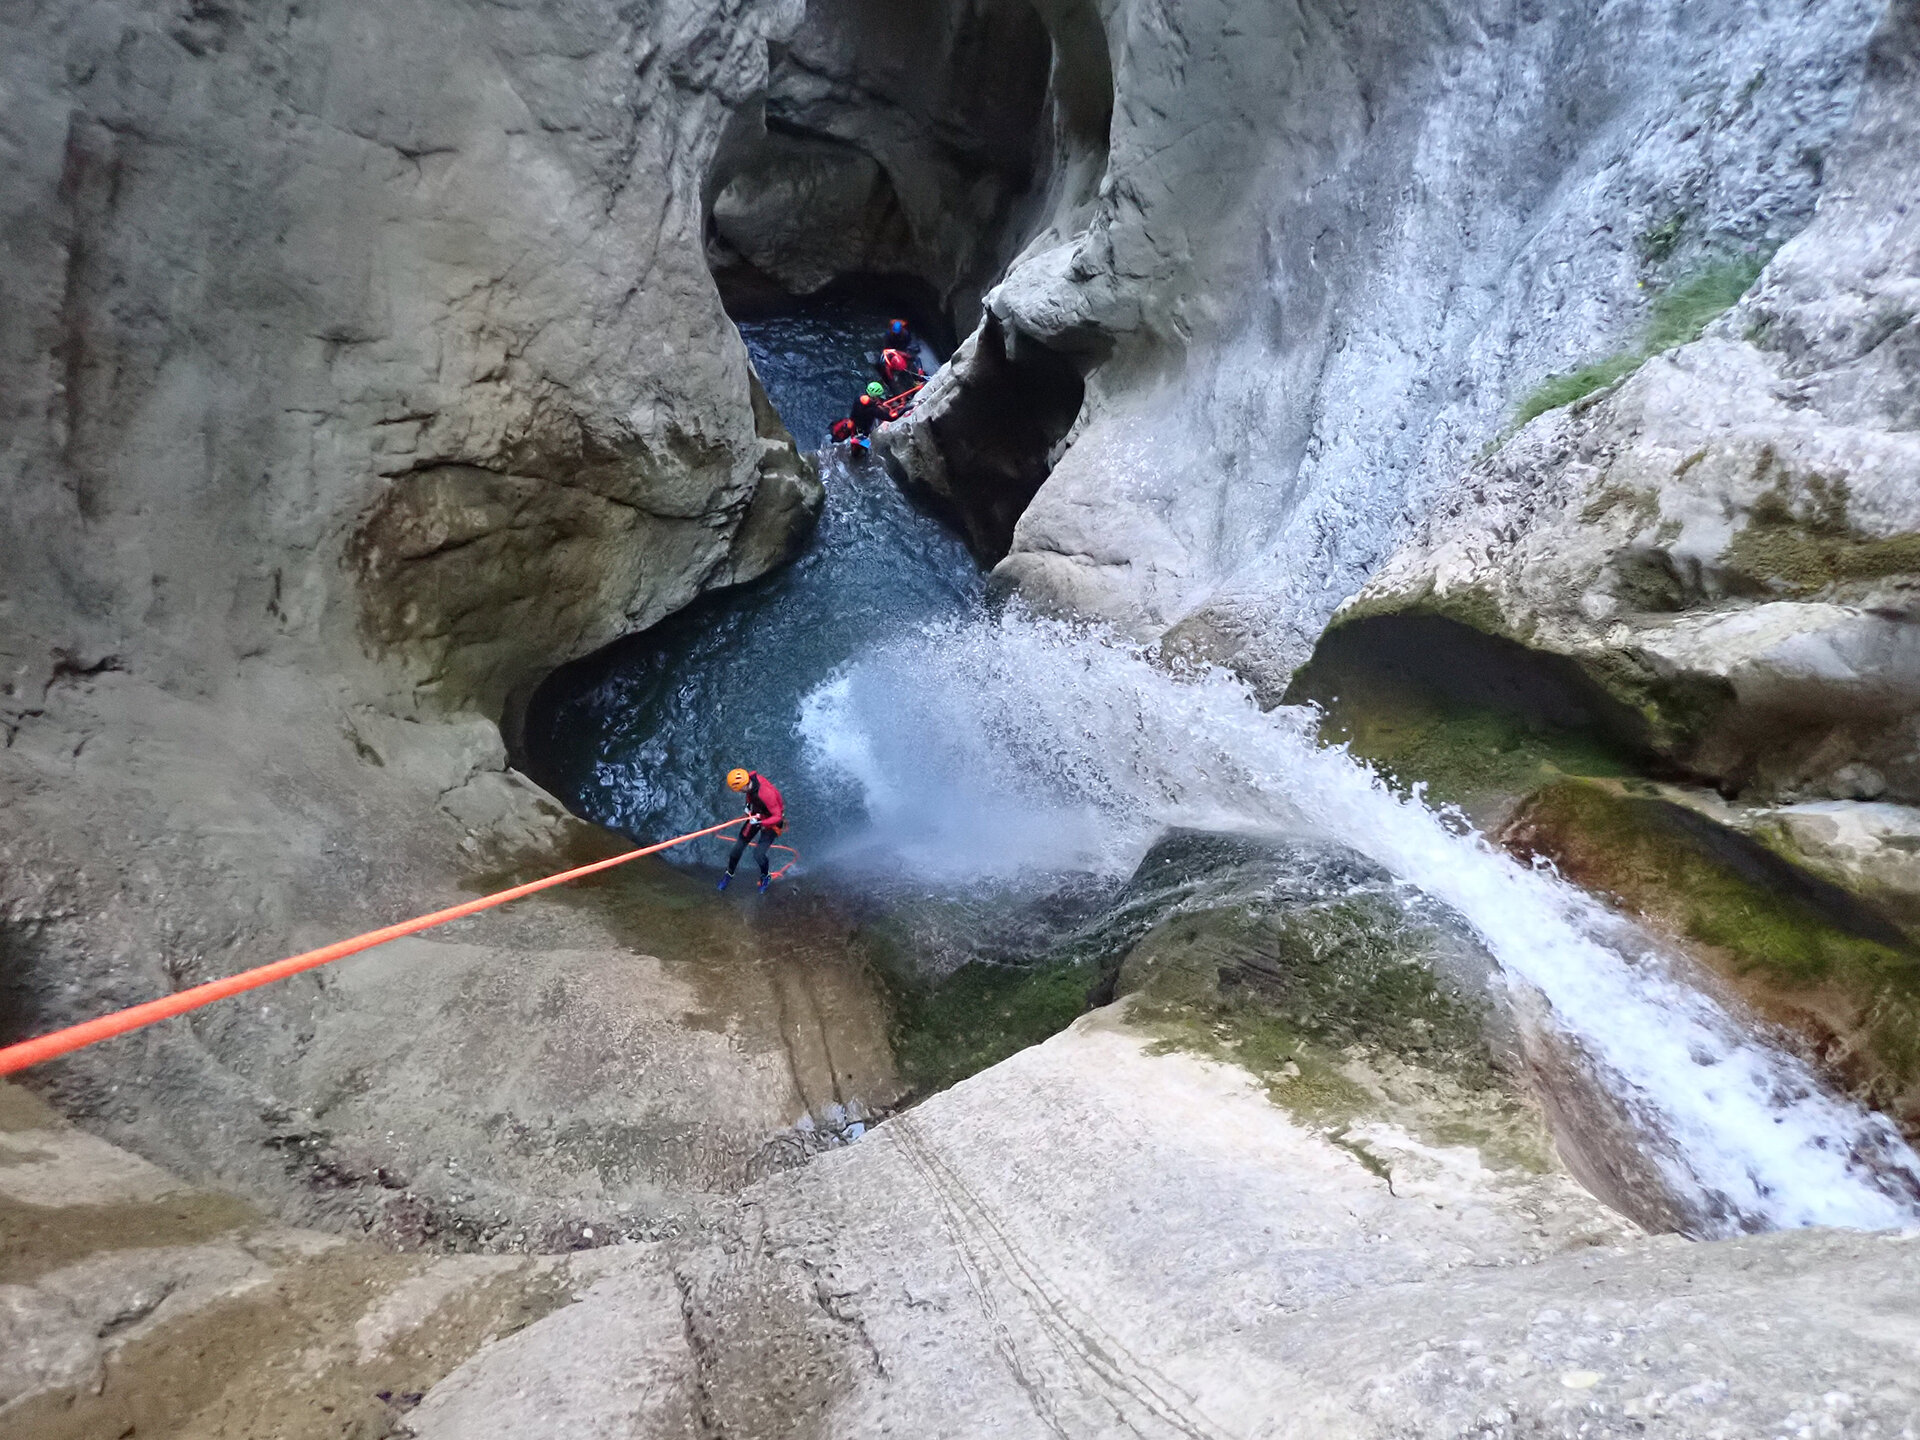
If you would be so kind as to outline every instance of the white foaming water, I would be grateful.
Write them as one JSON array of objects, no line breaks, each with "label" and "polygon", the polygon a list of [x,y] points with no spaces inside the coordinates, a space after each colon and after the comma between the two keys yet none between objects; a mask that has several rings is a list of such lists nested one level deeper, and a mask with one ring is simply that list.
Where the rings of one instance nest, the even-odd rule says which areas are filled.
[{"label": "white foaming water", "polygon": [[1673,979],[1645,936],[1551,874],[1531,870],[1413,799],[1397,795],[1340,751],[1317,747],[1306,711],[1261,712],[1242,685],[1222,673],[1180,680],[1102,637],[1015,613],[934,627],[859,658],[804,700],[800,728],[811,764],[851,777],[861,789],[878,845],[930,878],[999,881],[1038,871],[1128,872],[1166,827],[1320,835],[1347,844],[1460,913],[1479,933],[1512,982],[1534,988],[1640,1123],[1671,1186],[1731,1230],[1812,1225],[1888,1228],[1915,1224],[1920,1162],[1886,1121],[1831,1094],[1801,1061],[1761,1043],[1708,997]]}]

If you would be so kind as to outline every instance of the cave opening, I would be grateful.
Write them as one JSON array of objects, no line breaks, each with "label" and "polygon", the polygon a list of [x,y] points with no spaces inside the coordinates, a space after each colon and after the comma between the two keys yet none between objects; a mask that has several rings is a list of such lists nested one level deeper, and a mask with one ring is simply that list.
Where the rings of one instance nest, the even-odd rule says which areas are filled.
[{"label": "cave opening", "polygon": [[708,259],[729,314],[762,317],[786,300],[837,292],[902,308],[944,351],[979,322],[982,296],[1027,240],[1091,200],[1104,171],[1113,92],[1104,31],[1087,0],[963,0],[905,5],[877,0],[810,0],[805,17],[786,44],[772,48],[766,94],[738,114],[715,152],[705,193]]},{"label": "cave opening", "polygon": [[768,85],[760,103],[739,113],[716,151],[705,194],[707,257],[726,310],[746,324],[834,305],[850,310],[881,306],[908,319],[942,362],[970,335],[958,380],[925,413],[914,437],[881,448],[895,480],[964,535],[978,560],[991,565],[1010,551],[1014,525],[1052,469],[1083,402],[1085,373],[1099,346],[1070,357],[1015,331],[984,308],[984,297],[1021,252],[1061,244],[1088,223],[1107,164],[1114,88],[1105,29],[1089,0],[958,0],[919,5],[813,0],[790,40],[771,50]]}]

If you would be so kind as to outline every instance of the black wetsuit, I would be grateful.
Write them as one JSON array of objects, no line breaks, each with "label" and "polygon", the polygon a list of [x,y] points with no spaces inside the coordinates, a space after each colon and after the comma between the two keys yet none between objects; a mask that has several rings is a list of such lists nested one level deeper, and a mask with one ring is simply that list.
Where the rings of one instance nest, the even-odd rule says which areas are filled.
[{"label": "black wetsuit", "polygon": [[850,416],[858,433],[863,436],[869,435],[884,418],[878,402],[868,395],[862,394],[856,401]]}]

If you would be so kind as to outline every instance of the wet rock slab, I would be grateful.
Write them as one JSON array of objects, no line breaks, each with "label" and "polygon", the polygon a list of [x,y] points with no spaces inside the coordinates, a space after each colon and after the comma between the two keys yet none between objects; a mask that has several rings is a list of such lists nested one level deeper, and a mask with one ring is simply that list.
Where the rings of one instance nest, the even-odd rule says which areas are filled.
[{"label": "wet rock slab", "polygon": [[388,1434],[433,1383],[476,1349],[545,1315],[589,1282],[563,1257],[408,1257],[329,1235],[279,1226],[230,1196],[194,1187],[69,1125],[17,1087],[0,1083],[0,1435],[9,1440],[75,1440],[134,1434],[319,1437]]},{"label": "wet rock slab", "polygon": [[[420,1435],[478,1440],[558,1425],[569,1433],[602,1434],[606,1414],[634,1415],[636,1386],[652,1408],[636,1432],[825,1435],[1307,1437],[1657,1434],[1678,1437],[1775,1434],[1830,1420],[1850,1433],[1899,1435],[1920,1401],[1912,1354],[1920,1244],[1911,1237],[1802,1232],[1711,1245],[1642,1237],[1564,1178],[1488,1169],[1466,1148],[1426,1145],[1389,1124],[1368,1131],[1385,1175],[1296,1122],[1238,1070],[1156,1047],[1105,1012],[881,1126],[852,1148],[749,1190],[722,1219],[712,1244],[616,1256],[597,1296],[479,1354],[430,1393],[411,1421]],[[579,1390],[541,1383],[554,1373],[581,1377]]]}]

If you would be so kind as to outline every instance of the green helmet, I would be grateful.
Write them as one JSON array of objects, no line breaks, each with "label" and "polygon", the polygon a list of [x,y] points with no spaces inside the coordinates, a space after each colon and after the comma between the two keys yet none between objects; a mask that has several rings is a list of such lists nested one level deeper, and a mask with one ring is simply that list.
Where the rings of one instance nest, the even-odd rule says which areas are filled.
[{"label": "green helmet", "polygon": [[885,397],[885,387],[878,381],[868,383],[865,394],[877,400]]}]

